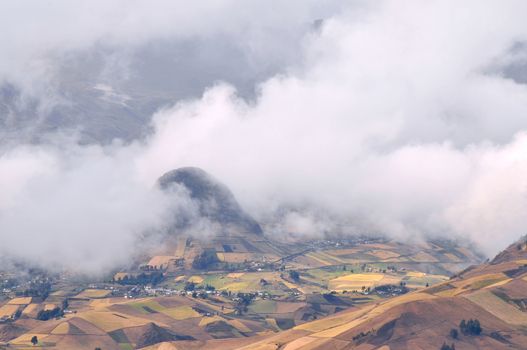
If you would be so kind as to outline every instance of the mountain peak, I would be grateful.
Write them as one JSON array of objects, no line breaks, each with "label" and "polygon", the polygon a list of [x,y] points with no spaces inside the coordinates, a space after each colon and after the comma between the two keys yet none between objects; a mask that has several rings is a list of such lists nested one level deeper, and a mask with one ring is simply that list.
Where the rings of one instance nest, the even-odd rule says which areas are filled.
[{"label": "mountain peak", "polygon": [[224,229],[228,230],[232,229],[248,233],[262,234],[262,230],[259,224],[248,214],[241,207],[228,187],[200,168],[194,167],[183,167],[168,172],[159,178],[158,183],[159,187],[165,191],[169,191],[175,186],[182,186],[189,192],[190,198],[197,202],[199,206],[200,215],[212,221],[219,223]]}]

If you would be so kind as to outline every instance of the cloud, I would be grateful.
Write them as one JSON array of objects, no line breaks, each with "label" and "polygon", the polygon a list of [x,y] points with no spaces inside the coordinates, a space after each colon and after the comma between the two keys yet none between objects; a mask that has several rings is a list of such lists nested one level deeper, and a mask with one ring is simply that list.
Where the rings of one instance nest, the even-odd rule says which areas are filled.
[{"label": "cloud", "polygon": [[[511,58],[511,48],[527,37],[518,9],[525,5],[510,1],[506,7],[483,2],[459,9],[447,2],[399,4],[392,2],[383,2],[360,13],[348,12],[327,19],[320,30],[306,42],[303,63],[288,74],[275,76],[261,84],[256,101],[249,102],[239,96],[232,86],[220,84],[207,90],[201,99],[180,103],[154,116],[155,132],[138,163],[147,179],[166,169],[189,164],[203,167],[228,183],[245,205],[262,218],[267,218],[284,206],[297,207],[313,206],[338,214],[343,221],[352,222],[354,232],[379,232],[405,238],[421,235],[468,237],[480,243],[487,253],[494,253],[522,233],[524,188],[517,171],[506,159],[525,162],[515,156],[525,144],[527,89],[500,72],[500,65]],[[486,162],[495,158],[503,160],[491,168]]]},{"label": "cloud", "polygon": [[[64,265],[92,273],[127,262],[145,232],[163,230],[173,215],[193,206],[184,196],[169,199],[155,190],[154,183],[165,171],[184,166],[199,166],[227,184],[248,211],[267,223],[273,232],[283,230],[315,236],[320,232],[379,233],[403,239],[425,236],[464,237],[473,240],[491,255],[522,234],[527,203],[524,173],[527,142],[527,86],[512,78],[507,67],[526,64],[521,43],[527,41],[524,2],[467,2],[462,8],[453,2],[361,2],[345,5],[288,2],[279,12],[267,4],[224,1],[182,6],[180,2],[88,2],[79,7],[61,1],[23,15],[29,3],[3,4],[3,22],[10,30],[3,33],[0,45],[7,53],[0,62],[0,75],[30,91],[52,84],[70,58],[74,63],[67,68],[77,72],[87,65],[77,64],[84,53],[102,52],[106,66],[101,84],[116,96],[134,97],[115,88],[116,80],[132,81],[147,92],[163,90],[165,82],[135,80],[142,54],[167,42],[177,43],[173,52],[184,56],[186,44],[200,42],[201,48],[191,53],[202,53],[219,38],[238,48],[220,55],[221,63],[242,53],[245,64],[200,71],[215,60],[205,59],[191,72],[206,88],[198,98],[194,91],[154,114],[151,133],[146,138],[123,143],[85,145],[56,136],[56,140],[32,145],[11,143],[3,148],[0,157],[0,245],[6,253],[50,266]],[[251,78],[268,61],[273,66],[256,80],[255,95],[250,97],[234,82],[217,82],[217,71]],[[138,76],[162,76],[151,66]],[[42,36],[20,34],[17,27]],[[203,231],[209,230],[208,222],[198,222]],[[195,62],[192,54],[182,61]]]},{"label": "cloud", "polygon": [[[207,62],[206,55],[216,58],[214,53],[222,49],[220,43],[233,49],[232,55],[224,58],[226,62],[217,62],[218,65],[228,65],[229,59],[239,60],[239,56],[245,56],[247,61],[255,65],[273,66],[287,62],[295,56],[295,50],[301,37],[314,20],[330,13],[339,7],[336,1],[327,1],[323,6],[316,1],[261,2],[257,1],[246,1],[241,7],[239,2],[230,0],[193,3],[178,1],[157,0],[152,2],[138,1],[84,1],[75,4],[64,0],[56,0],[44,3],[23,0],[18,2],[0,4],[0,50],[4,53],[0,59],[0,80],[9,82],[22,88],[24,93],[33,96],[52,98],[63,79],[70,80],[70,76],[64,77],[64,67],[71,63],[78,70],[71,74],[83,76],[83,70],[92,72],[94,61],[90,56],[100,56],[103,66],[100,75],[101,80],[108,74],[113,78],[134,78],[126,75],[139,73],[147,66],[150,71],[156,69],[149,62],[141,61],[141,57],[164,49],[168,59],[162,62],[165,69],[183,71],[173,67],[182,64],[178,56],[189,54],[198,62]],[[127,67],[136,60],[140,61],[135,71],[130,72]],[[187,52],[176,52],[170,47],[182,45]],[[183,60],[188,69],[193,69],[191,61]],[[214,50],[199,47],[203,43]],[[193,54],[193,45],[199,48]],[[195,76],[198,81],[204,77]]]},{"label": "cloud", "polygon": [[83,147],[64,142],[61,146],[72,147],[67,151],[51,146],[43,149],[32,146],[21,148],[7,154],[0,158],[2,173],[0,177],[0,188],[3,195],[0,204],[0,228],[1,254],[21,259],[46,268],[68,268],[86,273],[101,273],[104,269],[128,264],[136,248],[135,244],[147,232],[162,228],[162,222],[171,223],[166,212],[170,201],[154,188],[138,181],[134,175],[134,169],[128,163],[128,149],[109,150],[97,146]]}]

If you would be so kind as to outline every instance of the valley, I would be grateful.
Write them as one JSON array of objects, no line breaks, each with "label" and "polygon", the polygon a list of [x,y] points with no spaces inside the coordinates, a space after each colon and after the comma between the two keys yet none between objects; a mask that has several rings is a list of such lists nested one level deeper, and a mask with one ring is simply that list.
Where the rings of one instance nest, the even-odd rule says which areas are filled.
[{"label": "valley", "polygon": [[[246,236],[231,239],[222,245],[220,239],[207,243],[189,237],[176,239],[173,248],[174,255],[153,255],[138,263],[137,268],[118,272],[102,281],[80,281],[66,274],[43,277],[37,273],[29,283],[17,285],[16,278],[3,288],[0,310],[0,347],[12,349],[32,348],[31,339],[36,335],[39,347],[53,349],[129,349],[144,348],[165,341],[195,347],[210,344],[243,344],[250,339],[308,326],[312,322],[351,310],[357,311],[372,304],[446,282],[449,275],[477,262],[477,255],[450,242],[428,242],[416,245],[399,243],[380,238],[313,241],[290,246],[258,237]],[[196,267],[194,261],[204,252],[212,252],[217,256],[204,268]],[[50,312],[50,319],[42,319],[46,311]]]},{"label": "valley", "polygon": [[[266,350],[275,337],[291,340],[292,344],[300,342],[319,344],[321,339],[332,338],[363,323],[355,320],[359,314],[364,321],[396,305],[418,300],[427,300],[440,295],[455,295],[475,286],[497,285],[507,282],[505,276],[497,273],[488,278],[476,279],[465,285],[450,284],[449,277],[482,261],[482,257],[465,243],[439,239],[399,241],[383,237],[349,235],[315,240],[282,241],[265,234],[265,228],[244,211],[228,188],[199,168],[180,168],[163,175],[157,183],[169,196],[186,190],[203,220],[207,220],[211,232],[205,237],[192,234],[194,227],[190,221],[179,214],[164,238],[163,242],[137,256],[129,266],[97,277],[81,276],[66,271],[55,272],[15,265],[2,273],[0,308],[0,349],[28,349],[37,346],[44,349],[149,349],[228,348],[261,344]],[[492,296],[483,294],[466,300],[482,303]]]}]

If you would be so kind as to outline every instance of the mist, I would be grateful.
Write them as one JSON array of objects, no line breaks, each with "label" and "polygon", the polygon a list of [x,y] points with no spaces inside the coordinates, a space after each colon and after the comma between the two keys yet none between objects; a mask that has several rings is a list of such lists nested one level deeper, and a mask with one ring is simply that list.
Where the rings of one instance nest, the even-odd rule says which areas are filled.
[{"label": "mist", "polygon": [[[527,65],[527,28],[522,15],[526,6],[523,2],[469,2],[461,8],[453,2],[353,2],[346,5],[292,3],[276,11],[255,2],[242,6],[226,1],[181,10],[161,1],[146,7],[135,1],[131,6],[90,2],[85,14],[57,1],[27,30],[42,33],[41,45],[33,45],[32,38],[4,32],[0,43],[9,53],[0,63],[0,77],[39,101],[37,117],[45,113],[47,104],[66,103],[54,84],[65,79],[63,62],[103,48],[103,68],[93,81],[125,89],[156,70],[174,71],[169,63],[138,70],[145,49],[168,41],[176,43],[178,55],[186,54],[181,43],[201,42],[203,47],[217,43],[236,44],[237,49],[221,54],[225,60],[247,54],[249,64],[216,67],[217,75],[210,60],[198,61],[212,70],[190,69],[181,80],[185,86],[194,75],[199,84],[156,105],[155,112],[142,117],[145,133],[133,139],[87,144],[53,129],[37,142],[18,141],[15,127],[0,152],[0,251],[4,254],[51,266],[66,266],[74,270],[96,273],[124,263],[133,255],[146,232],[163,232],[176,208],[193,207],[184,196],[168,197],[157,190],[154,182],[166,171],[183,166],[199,166],[226,184],[248,212],[266,224],[268,235],[288,233],[316,237],[337,231],[343,234],[376,233],[403,240],[437,237],[471,240],[488,255],[495,254],[525,232],[527,201],[527,88],[520,76]],[[146,94],[165,90],[180,75],[158,74],[159,79],[144,80]],[[45,25],[66,13],[73,18],[48,30]],[[205,50],[189,50],[186,65]],[[102,15],[101,23],[95,29],[85,25]]]}]

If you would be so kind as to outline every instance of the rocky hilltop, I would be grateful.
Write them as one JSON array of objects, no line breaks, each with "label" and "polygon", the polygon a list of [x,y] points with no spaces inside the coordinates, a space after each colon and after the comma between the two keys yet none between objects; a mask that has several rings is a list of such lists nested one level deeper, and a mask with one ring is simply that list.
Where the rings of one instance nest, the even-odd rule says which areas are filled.
[{"label": "rocky hilltop", "polygon": [[236,230],[237,232],[250,233],[261,235],[262,229],[256,220],[244,211],[228,187],[217,180],[202,169],[194,167],[185,167],[170,171],[161,176],[158,181],[158,185],[165,191],[171,191],[176,186],[182,186],[189,192],[190,198],[196,202],[199,208],[200,215],[221,226],[224,231]]}]

